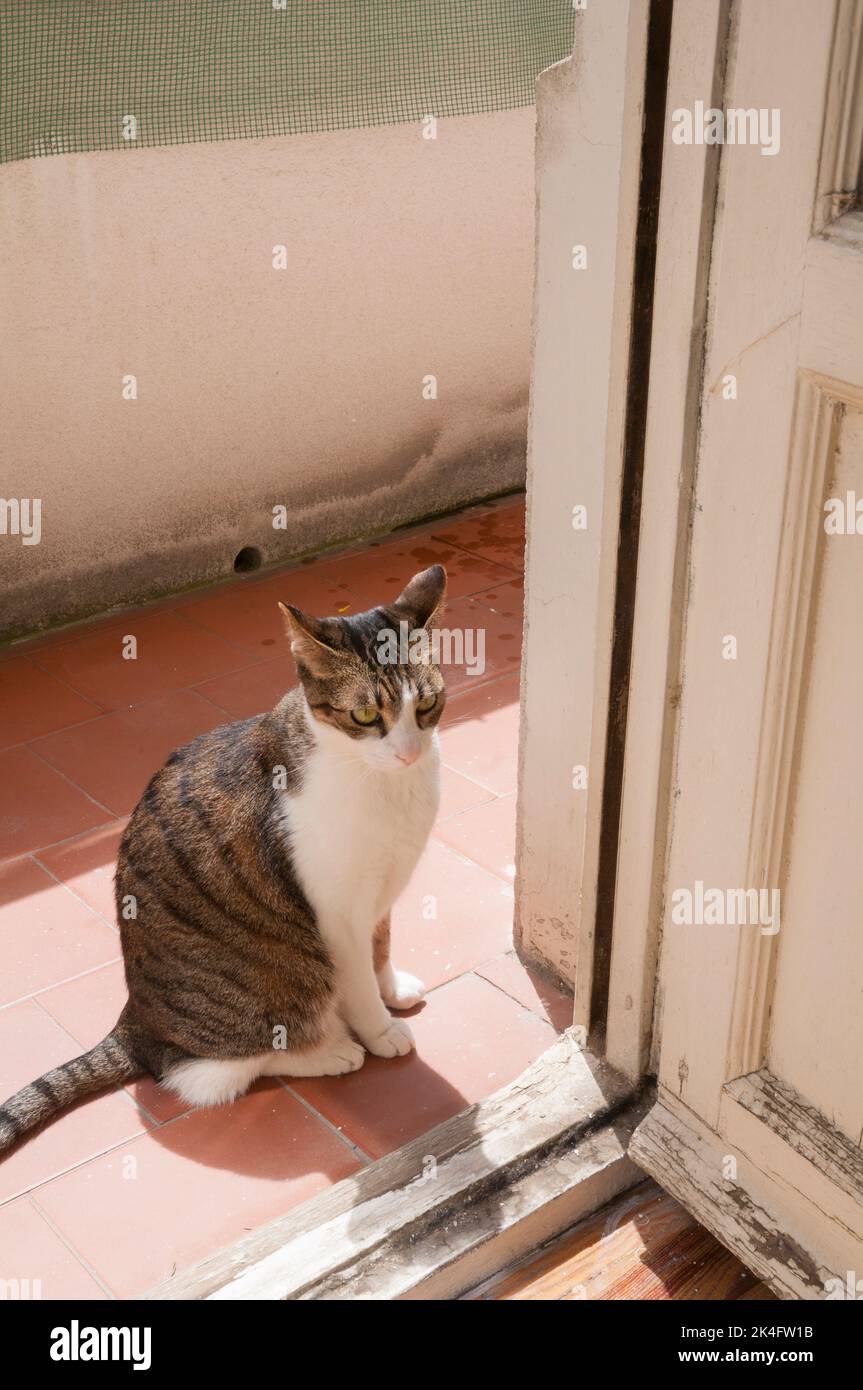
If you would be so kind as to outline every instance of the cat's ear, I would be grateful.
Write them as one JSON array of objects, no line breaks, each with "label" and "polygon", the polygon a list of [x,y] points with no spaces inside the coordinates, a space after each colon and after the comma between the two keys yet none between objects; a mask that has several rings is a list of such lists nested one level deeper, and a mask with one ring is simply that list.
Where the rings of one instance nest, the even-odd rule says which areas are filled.
[{"label": "cat's ear", "polygon": [[445,601],[447,576],[444,567],[438,564],[430,567],[414,575],[399,596],[391,606],[400,612],[405,613],[413,619],[414,626],[418,628],[428,628],[436,626],[442,613]]},{"label": "cat's ear", "polygon": [[296,662],[314,675],[320,677],[331,675],[344,654],[339,645],[340,630],[338,623],[331,619],[319,619],[303,613],[299,608],[279,602],[279,607],[284,619],[287,634],[291,642],[291,650]]}]

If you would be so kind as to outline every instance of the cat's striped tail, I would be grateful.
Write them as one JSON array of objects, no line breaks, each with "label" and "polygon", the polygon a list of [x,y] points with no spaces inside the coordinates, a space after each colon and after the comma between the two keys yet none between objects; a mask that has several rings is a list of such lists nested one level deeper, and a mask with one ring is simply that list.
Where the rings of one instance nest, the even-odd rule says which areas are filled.
[{"label": "cat's striped tail", "polygon": [[143,1069],[133,1055],[129,1031],[121,1019],[109,1035],[89,1051],[60,1065],[17,1092],[0,1109],[0,1154],[4,1153],[30,1132],[85,1095],[119,1082],[124,1082],[140,1074]]}]

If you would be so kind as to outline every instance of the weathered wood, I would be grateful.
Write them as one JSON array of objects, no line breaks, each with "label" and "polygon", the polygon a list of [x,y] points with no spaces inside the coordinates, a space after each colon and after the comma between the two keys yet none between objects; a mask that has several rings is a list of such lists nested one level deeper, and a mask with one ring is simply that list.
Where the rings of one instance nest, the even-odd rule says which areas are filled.
[{"label": "weathered wood", "polygon": [[754,1168],[782,1179],[777,1211],[785,1204],[789,1229],[799,1230],[805,1242],[807,1228],[827,1262],[836,1272],[863,1269],[863,1151],[836,1125],[784,1081],[765,1069],[727,1084],[723,1093],[720,1124],[724,1144],[743,1153]]},{"label": "weathered wood", "polygon": [[[780,1297],[812,1300],[826,1297],[832,1278],[841,1277],[837,1268],[829,1266],[823,1254],[787,1233],[781,1214],[775,1209],[776,1189],[772,1175],[761,1170],[700,1123],[694,1115],[675,1110],[664,1099],[659,1101],[635,1130],[629,1155],[689,1210],[709,1230]],[[736,1164],[737,1177],[734,1181],[724,1178],[731,1158]],[[800,1219],[799,1203],[794,1215]]]},{"label": "weathered wood", "polygon": [[420,1243],[411,1234],[409,1252],[400,1240],[393,1248],[380,1248],[371,1259],[360,1258],[354,1265],[319,1283],[306,1297],[322,1298],[429,1299],[451,1299],[534,1246],[575,1222],[636,1182],[639,1174],[626,1155],[632,1131],[643,1111],[634,1107],[571,1148],[567,1142],[532,1156],[523,1173],[501,1174],[486,1183],[484,1190],[454,1208],[444,1207]]},{"label": "weathered wood", "polygon": [[[625,1155],[629,1135],[639,1112],[628,1112],[632,1088],[617,1074],[587,1055],[568,1031],[511,1085],[265,1227],[154,1290],[148,1297],[162,1299],[242,1299],[393,1298],[450,1296],[493,1268],[495,1242],[501,1264],[537,1242],[551,1213],[555,1230],[637,1180],[637,1171]],[[459,1262],[470,1259],[463,1275],[455,1271]],[[484,1247],[487,1264],[477,1257]]]},{"label": "weathered wood", "polygon": [[650,1181],[617,1198],[568,1231],[465,1294],[465,1300],[562,1301],[669,1300],[734,1300],[750,1297],[773,1298],[765,1286],[679,1204]]},{"label": "weathered wood", "polygon": [[763,1282],[759,1282],[750,1289],[742,1293],[739,1297],[739,1301],[773,1301],[776,1297]]},{"label": "weathered wood", "polygon": [[814,217],[814,230],[818,231],[845,212],[857,200],[861,149],[863,145],[863,6],[859,0],[838,0],[822,144]]},{"label": "weathered wood", "polygon": [[827,1121],[815,1107],[808,1104],[796,1091],[766,1069],[762,1070],[729,1082],[724,1089],[730,1098],[765,1124],[783,1140],[789,1143],[830,1182],[854,1199],[863,1225],[863,1150]]}]

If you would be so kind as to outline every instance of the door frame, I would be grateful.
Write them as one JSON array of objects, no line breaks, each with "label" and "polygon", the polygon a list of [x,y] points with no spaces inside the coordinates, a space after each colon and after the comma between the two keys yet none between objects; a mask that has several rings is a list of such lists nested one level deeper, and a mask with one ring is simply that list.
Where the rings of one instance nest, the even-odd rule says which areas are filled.
[{"label": "door frame", "polygon": [[613,814],[609,814],[626,711],[619,698],[628,670],[627,633],[634,577],[627,569],[632,547],[620,548],[624,528],[637,543],[638,512],[623,521],[631,498],[637,495],[643,440],[644,379],[649,364],[656,207],[660,180],[670,0],[609,0],[577,10],[573,57],[541,74],[537,86],[537,243],[527,495],[527,554],[516,860],[515,939],[523,956],[554,972],[575,988],[574,1025],[580,1037],[601,1048],[611,928],[608,851],[617,840]]}]

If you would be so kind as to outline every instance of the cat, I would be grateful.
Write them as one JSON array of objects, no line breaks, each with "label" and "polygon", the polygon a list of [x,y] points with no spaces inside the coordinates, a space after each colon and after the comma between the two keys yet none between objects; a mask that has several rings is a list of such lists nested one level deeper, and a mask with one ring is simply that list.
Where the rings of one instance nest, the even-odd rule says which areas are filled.
[{"label": "cat", "polygon": [[193,1107],[225,1103],[243,1094],[258,1077],[338,1075],[358,1070],[368,1052],[384,1058],[406,1055],[414,1045],[409,1025],[389,1012],[414,1007],[425,994],[421,981],[393,967],[390,957],[390,909],[414,870],[437,813],[440,774],[437,728],[447,696],[431,642],[414,644],[402,665],[382,658],[381,633],[393,631],[429,632],[439,623],[446,592],[446,571],[436,564],[414,576],[394,602],[356,615],[316,618],[280,603],[300,681],[271,712],[215,729],[172,753],[146,789],[125,830],[118,855],[115,890],[129,1000],[113,1030],[97,1046],[26,1086],[0,1108],[0,1152],[86,1094],[149,1072]]}]

